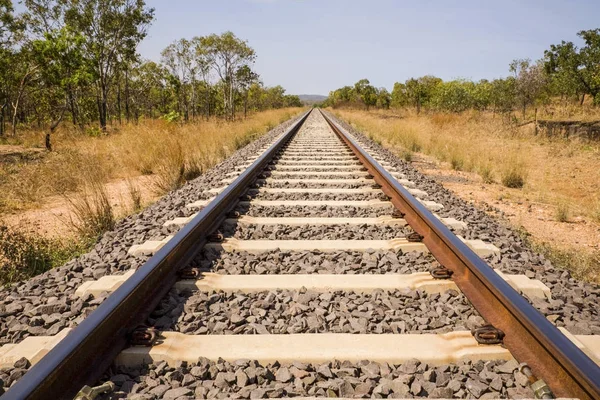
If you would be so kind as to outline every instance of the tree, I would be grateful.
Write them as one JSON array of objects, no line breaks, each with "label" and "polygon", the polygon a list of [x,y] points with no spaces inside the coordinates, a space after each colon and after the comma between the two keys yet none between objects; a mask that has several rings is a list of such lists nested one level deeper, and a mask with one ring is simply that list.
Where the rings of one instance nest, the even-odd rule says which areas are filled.
[{"label": "tree", "polygon": [[[14,46],[18,40],[24,28],[23,22],[15,17],[13,5],[11,0],[0,0],[0,135],[4,135],[4,128],[5,112],[9,105],[11,96],[11,89],[18,80],[15,73],[16,69],[16,63],[20,61],[18,56],[18,52],[14,50]],[[16,130],[16,108],[13,113],[13,134]]]},{"label": "tree", "polygon": [[254,50],[244,41],[236,37],[232,32],[228,31],[220,35],[213,34],[201,39],[204,48],[210,65],[218,75],[225,87],[223,94],[223,98],[224,112],[227,118],[233,120],[235,111],[234,103],[236,71],[244,65],[252,65],[256,57]]},{"label": "tree", "polygon": [[395,82],[393,88],[391,95],[391,106],[398,108],[406,106],[410,103],[409,102],[406,85],[399,82]]},{"label": "tree", "polygon": [[365,106],[368,111],[371,106],[376,105],[377,101],[377,92],[376,88],[371,85],[369,79],[362,79],[355,83],[354,88],[354,93],[357,99],[357,101],[361,101]]},{"label": "tree", "polygon": [[236,72],[235,77],[238,87],[241,91],[244,107],[244,118],[248,117],[247,116],[248,96],[249,89],[253,84],[259,82],[259,78],[258,74],[252,71],[248,65],[241,65]]},{"label": "tree", "polygon": [[385,109],[389,109],[390,108],[391,100],[391,96],[387,89],[383,88],[379,88],[377,92],[377,97],[376,106],[379,108]]},{"label": "tree", "polygon": [[565,95],[582,94],[581,103],[582,105],[586,94],[590,94],[594,100],[594,104],[600,103],[600,99],[597,96],[600,91],[600,29],[581,31],[577,34],[584,40],[584,46],[579,49],[571,42],[562,41],[560,45],[551,45],[550,49],[545,52],[544,64],[546,72],[550,75],[553,81],[554,87],[561,95]]},{"label": "tree", "polygon": [[533,64],[532,65],[529,59],[524,59],[520,60],[515,60],[509,65],[510,71],[514,74],[515,82],[515,91],[516,97],[522,108],[523,119],[525,118],[527,106],[535,104],[540,98],[546,86],[546,77],[541,63]]},{"label": "tree", "polygon": [[88,67],[83,58],[83,46],[84,38],[71,32],[66,27],[59,30],[45,34],[45,38],[33,41],[31,45],[31,53],[37,67],[41,87],[45,92],[48,105],[48,112],[51,120],[50,129],[46,136],[45,145],[48,150],[52,151],[51,135],[63,119],[66,110],[70,108],[74,122],[76,117],[72,97],[73,88],[82,82],[91,78]]},{"label": "tree", "polygon": [[462,112],[472,107],[474,103],[472,95],[474,83],[461,80],[454,80],[452,81],[438,83],[431,94],[431,104],[435,107],[442,110],[454,112]]},{"label": "tree", "polygon": [[193,115],[195,97],[187,92],[193,92],[196,79],[197,70],[195,64],[195,60],[191,42],[185,39],[180,39],[171,44],[161,52],[162,62],[168,69],[172,76],[172,79],[177,80],[177,83],[173,85],[176,91],[178,103],[179,113],[184,116],[184,120],[188,122],[190,111],[190,102]]},{"label": "tree", "polygon": [[439,78],[432,76],[424,76],[417,79],[412,78],[406,81],[405,85],[407,97],[412,104],[416,107],[417,113],[420,113],[422,105],[427,104],[432,95],[435,87],[443,81]]},{"label": "tree", "polygon": [[96,81],[98,111],[101,130],[105,131],[107,126],[109,92],[111,88],[116,69],[122,60],[132,60],[136,58],[136,49],[138,44],[146,35],[148,26],[153,19],[154,9],[145,7],[145,0],[66,0],[67,4],[65,18],[67,23],[75,33],[85,39],[84,43],[85,57],[91,67]]}]

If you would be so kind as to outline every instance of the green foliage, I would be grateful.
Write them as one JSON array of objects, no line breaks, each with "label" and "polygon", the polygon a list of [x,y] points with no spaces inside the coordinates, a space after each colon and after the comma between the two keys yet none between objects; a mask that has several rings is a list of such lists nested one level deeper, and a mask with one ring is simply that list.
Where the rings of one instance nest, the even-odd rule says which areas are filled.
[{"label": "green foliage", "polygon": [[600,98],[597,96],[600,92],[600,29],[592,29],[594,30],[581,31],[577,34],[584,40],[584,46],[578,48],[571,42],[562,41],[560,45],[551,45],[550,50],[547,50],[544,55],[544,66],[546,73],[550,75],[554,91],[560,95],[575,96],[588,94],[592,96],[595,104],[600,104]]},{"label": "green foliage", "polygon": [[[24,12],[15,17],[11,0],[0,0],[0,107],[4,108],[3,116],[9,116],[14,135],[18,125],[48,126],[52,133],[61,121],[70,121],[84,132],[90,124],[96,123],[105,133],[108,124],[121,123],[123,118],[130,122],[136,122],[142,117],[158,118],[166,115],[168,120],[185,122],[203,117],[217,116],[232,120],[238,113],[281,107],[303,106],[298,96],[287,95],[282,87],[265,88],[258,74],[251,69],[257,54],[248,43],[229,32],[175,41],[163,51],[161,63],[141,60],[137,52],[138,44],[146,37],[148,29],[154,18],[154,9],[147,6],[145,0],[23,0]],[[0,136],[3,135],[4,122],[0,127]]]},{"label": "green foliage", "polygon": [[178,122],[180,119],[180,114],[175,111],[170,111],[170,112],[162,116],[163,117],[161,118],[170,123]]},{"label": "green foliage", "polygon": [[26,279],[44,272],[62,264],[87,250],[92,242],[65,243],[59,240],[47,238],[8,227],[0,224],[0,258],[3,262],[0,266],[0,284],[10,284]]},{"label": "green foliage", "polygon": [[95,126],[91,126],[86,129],[85,132],[88,136],[95,137],[99,137],[103,134],[101,129],[99,127]]},{"label": "green foliage", "polygon": [[473,107],[474,107],[475,97],[475,85],[473,82],[458,80],[446,82],[440,82],[436,84],[430,96],[430,103],[433,107],[441,110],[445,110],[453,112],[461,112]]}]

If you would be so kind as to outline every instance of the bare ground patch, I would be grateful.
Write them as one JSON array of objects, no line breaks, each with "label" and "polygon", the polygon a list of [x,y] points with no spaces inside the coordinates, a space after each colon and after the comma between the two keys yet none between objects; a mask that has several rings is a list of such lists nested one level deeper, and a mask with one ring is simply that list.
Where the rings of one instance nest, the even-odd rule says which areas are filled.
[{"label": "bare ground patch", "polygon": [[[72,238],[77,234],[67,222],[74,217],[72,208],[66,196],[51,196],[43,201],[39,207],[5,215],[3,219],[7,226],[20,229],[29,232],[34,232],[42,236],[50,238]],[[111,181],[104,186],[110,202],[116,216],[124,216],[130,213],[135,207],[130,191],[132,186],[138,190],[142,207],[155,201],[159,197],[154,186],[157,177],[143,175],[136,177]]]}]

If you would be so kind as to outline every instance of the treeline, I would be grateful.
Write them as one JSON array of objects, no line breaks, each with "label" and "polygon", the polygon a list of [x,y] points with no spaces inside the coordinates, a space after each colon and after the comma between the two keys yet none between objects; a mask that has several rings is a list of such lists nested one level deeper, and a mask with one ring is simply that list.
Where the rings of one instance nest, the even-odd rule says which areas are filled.
[{"label": "treeline", "polygon": [[286,95],[282,87],[265,88],[252,68],[257,54],[248,44],[230,32],[177,41],[164,49],[160,63],[141,60],[136,48],[146,36],[154,17],[154,9],[147,7],[144,0],[23,0],[24,12],[16,14],[11,0],[0,0],[0,134],[16,134],[18,126],[50,127],[50,133],[63,121],[69,121],[82,129],[93,125],[104,132],[109,124],[138,120],[144,117],[186,121],[212,116],[233,119],[237,112],[302,105],[298,97]]},{"label": "treeline", "polygon": [[563,103],[576,102],[583,106],[586,96],[590,96],[594,105],[600,105],[600,29],[579,32],[578,36],[583,40],[584,45],[580,48],[569,42],[553,45],[544,53],[544,58],[534,63],[529,60],[515,60],[509,65],[510,75],[506,78],[490,80],[483,79],[476,82],[464,79],[445,81],[432,75],[408,79],[404,83],[396,82],[391,93],[384,88],[374,88],[367,79],[360,80],[353,86],[346,86],[331,92],[322,106],[339,107],[343,106],[371,108],[413,107],[419,112],[424,109],[453,112],[460,112],[470,109],[504,112],[521,110],[524,117],[528,108],[548,103],[553,99],[560,99]]}]

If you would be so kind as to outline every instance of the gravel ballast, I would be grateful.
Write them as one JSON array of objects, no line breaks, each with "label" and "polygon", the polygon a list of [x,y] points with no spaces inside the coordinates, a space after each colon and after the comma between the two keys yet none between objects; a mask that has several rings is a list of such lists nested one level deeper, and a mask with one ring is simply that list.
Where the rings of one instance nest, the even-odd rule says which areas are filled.
[{"label": "gravel ballast", "polygon": [[188,334],[272,334],[327,333],[379,334],[388,333],[442,333],[468,330],[485,325],[485,321],[480,317],[463,295],[453,289],[444,293],[430,294],[420,290],[390,291],[377,290],[371,293],[362,293],[339,291],[322,293],[304,289],[299,291],[291,290],[277,290],[252,293],[197,292],[193,293],[178,293],[174,290],[164,299],[148,320],[148,324],[161,330],[176,331]]},{"label": "gravel ballast", "polygon": [[197,363],[180,363],[172,368],[164,362],[152,364],[142,369],[118,368],[112,375],[105,377],[116,384],[117,391],[112,395],[112,399],[127,397],[135,400],[213,398],[272,398],[304,396],[362,398],[407,398],[420,397],[443,398],[534,398],[533,392],[527,387],[527,377],[518,371],[518,364],[514,361],[462,362],[437,366],[431,366],[413,359],[401,364],[392,364],[363,361],[356,363],[345,361],[334,361],[317,365],[300,363],[284,364],[275,363],[264,365],[256,361],[240,360],[233,362],[218,360],[199,359]]},{"label": "gravel ballast", "polygon": [[259,240],[263,239],[274,240],[385,240],[397,238],[403,238],[415,232],[410,226],[372,225],[352,225],[348,224],[340,225],[302,226],[268,225],[225,224],[220,230],[226,237],[232,237],[242,240]]},{"label": "gravel ballast", "polygon": [[316,251],[271,251],[258,254],[252,254],[245,252],[226,252],[213,249],[203,249],[192,265],[206,271],[227,274],[290,274],[299,273],[306,274],[313,273],[336,274],[381,274],[390,273],[407,274],[417,272],[427,272],[434,268],[439,267],[439,263],[429,254],[410,252],[404,254],[400,251],[376,250],[370,250],[366,252],[350,251],[324,252]]}]

